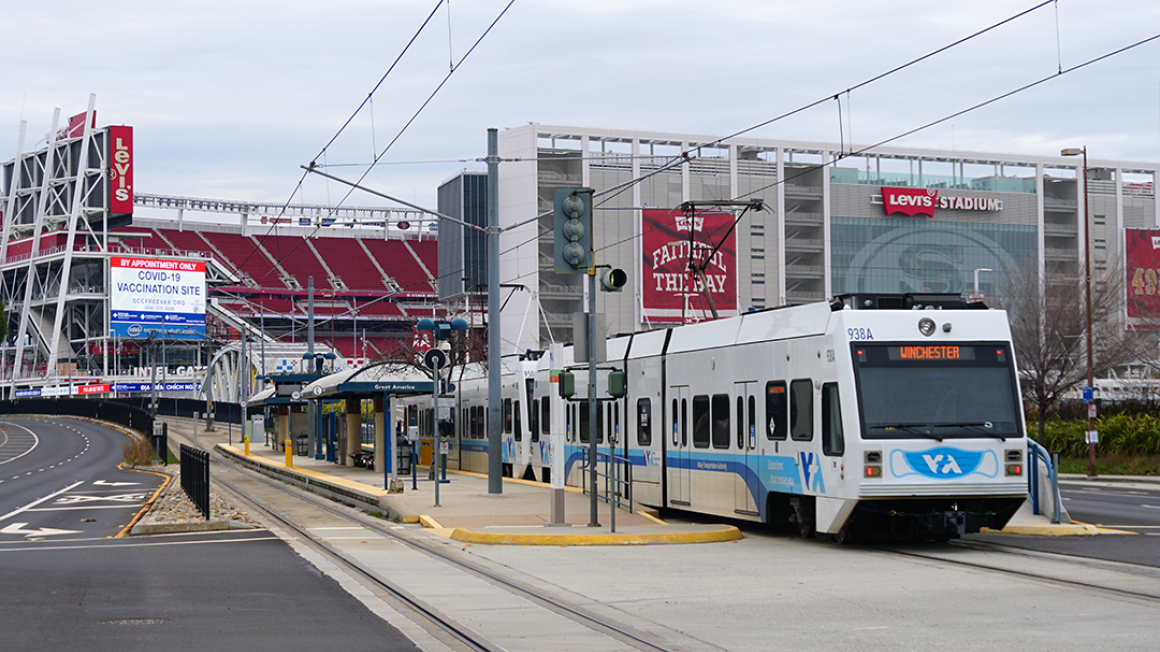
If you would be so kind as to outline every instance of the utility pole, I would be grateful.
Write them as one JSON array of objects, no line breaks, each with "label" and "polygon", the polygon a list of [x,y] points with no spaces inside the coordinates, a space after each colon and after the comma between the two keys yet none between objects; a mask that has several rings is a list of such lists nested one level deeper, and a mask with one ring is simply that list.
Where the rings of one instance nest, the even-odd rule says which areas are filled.
[{"label": "utility pole", "polygon": [[488,128],[488,153],[486,159],[488,170],[487,214],[488,222],[487,231],[488,313],[488,495],[503,494],[502,478],[501,405],[501,351],[500,306],[498,188],[498,129]]}]

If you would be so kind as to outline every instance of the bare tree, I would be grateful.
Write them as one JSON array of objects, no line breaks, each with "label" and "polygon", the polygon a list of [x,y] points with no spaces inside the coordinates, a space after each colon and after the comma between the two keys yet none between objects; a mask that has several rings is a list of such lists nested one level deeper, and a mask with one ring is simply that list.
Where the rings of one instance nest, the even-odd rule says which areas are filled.
[{"label": "bare tree", "polygon": [[[1087,382],[1087,371],[1085,282],[1077,276],[1050,272],[1041,278],[1035,269],[1007,270],[1006,282],[1000,284],[1004,297],[998,306],[1007,309],[1018,364],[1024,401],[1036,407],[1038,441],[1044,442],[1046,420],[1053,407],[1072,388]],[[1122,302],[1122,270],[1117,268],[1093,274],[1091,290],[1093,372],[1096,377],[1106,376],[1109,370],[1136,359],[1140,348],[1139,338],[1124,330],[1120,317]]]}]

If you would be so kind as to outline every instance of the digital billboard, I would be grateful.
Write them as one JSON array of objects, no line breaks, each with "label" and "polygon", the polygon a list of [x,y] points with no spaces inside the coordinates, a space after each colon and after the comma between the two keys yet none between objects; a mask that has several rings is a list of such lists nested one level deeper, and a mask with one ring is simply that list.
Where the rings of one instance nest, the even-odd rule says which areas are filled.
[{"label": "digital billboard", "polygon": [[205,311],[206,302],[205,261],[112,256],[110,260],[110,276],[111,329],[114,336],[137,339],[149,338],[154,335],[169,339],[204,339],[206,330]]},{"label": "digital billboard", "polygon": [[680,210],[642,210],[642,315],[645,321],[657,323],[697,322],[711,317],[710,307],[704,300],[701,280],[689,271],[689,261],[699,262],[712,255],[705,265],[704,277],[719,317],[738,315],[736,249],[736,232],[733,228],[734,216],[730,214],[698,212],[691,218]]}]

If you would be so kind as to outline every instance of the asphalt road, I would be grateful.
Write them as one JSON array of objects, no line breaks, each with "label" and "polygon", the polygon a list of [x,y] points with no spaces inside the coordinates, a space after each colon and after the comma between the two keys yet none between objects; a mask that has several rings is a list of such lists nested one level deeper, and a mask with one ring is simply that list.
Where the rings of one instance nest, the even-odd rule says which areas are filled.
[{"label": "asphalt road", "polygon": [[0,418],[0,650],[259,650],[301,650],[307,641],[322,642],[343,650],[416,650],[411,641],[265,529],[190,535],[115,538],[164,480],[155,474],[116,469],[129,437],[115,430],[86,422],[64,419]]},{"label": "asphalt road", "polygon": [[972,535],[967,539],[988,541],[1026,549],[1085,557],[1102,560],[1160,567],[1160,486],[1141,483],[1099,482],[1067,482],[1059,484],[1063,503],[1073,521],[1098,525],[1105,533],[1097,536],[1077,537],[1032,537],[989,534]]},{"label": "asphalt road", "polygon": [[117,465],[124,459],[122,447],[131,441],[127,435],[107,427],[79,420],[8,417],[0,420],[0,545],[11,541],[80,539],[116,536],[129,523],[165,479],[158,474],[118,469]]}]

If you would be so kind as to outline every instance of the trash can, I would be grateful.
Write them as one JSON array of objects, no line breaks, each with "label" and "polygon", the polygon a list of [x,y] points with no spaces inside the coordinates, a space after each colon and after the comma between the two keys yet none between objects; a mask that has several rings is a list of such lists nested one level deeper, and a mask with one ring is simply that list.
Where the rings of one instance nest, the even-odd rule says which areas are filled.
[{"label": "trash can", "polygon": [[307,432],[303,432],[298,435],[296,443],[296,454],[300,456],[306,456],[309,452],[309,440]]}]

